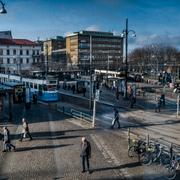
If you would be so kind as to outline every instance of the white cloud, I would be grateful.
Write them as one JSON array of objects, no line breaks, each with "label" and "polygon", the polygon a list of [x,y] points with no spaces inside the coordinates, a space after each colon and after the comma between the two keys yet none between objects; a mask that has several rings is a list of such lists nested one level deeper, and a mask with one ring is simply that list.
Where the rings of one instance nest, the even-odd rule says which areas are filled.
[{"label": "white cloud", "polygon": [[86,26],[85,30],[90,31],[100,31],[101,29],[99,26],[95,25],[91,25],[87,27]]},{"label": "white cloud", "polygon": [[136,37],[134,41],[133,41],[129,39],[129,44],[133,46],[140,47],[142,47],[149,44],[155,44],[153,43],[168,45],[175,47],[179,49],[180,49],[180,36],[175,36],[167,34],[157,35],[159,34],[151,34],[147,35],[140,35]]},{"label": "white cloud", "polygon": [[72,32],[65,32],[64,35],[65,37],[68,36],[72,35],[74,33]]}]

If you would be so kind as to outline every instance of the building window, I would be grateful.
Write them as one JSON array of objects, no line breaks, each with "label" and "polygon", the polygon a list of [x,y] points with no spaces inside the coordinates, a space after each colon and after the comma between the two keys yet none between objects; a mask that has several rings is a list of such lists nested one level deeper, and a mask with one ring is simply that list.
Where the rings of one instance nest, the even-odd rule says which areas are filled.
[{"label": "building window", "polygon": [[3,58],[0,58],[0,64],[3,64]]},{"label": "building window", "polygon": [[10,64],[10,60],[11,59],[7,58],[7,64]]},{"label": "building window", "polygon": [[14,48],[13,53],[13,55],[16,55],[16,50]]},{"label": "building window", "polygon": [[23,58],[20,58],[20,64],[23,64]]},{"label": "building window", "polygon": [[26,55],[29,55],[29,50],[26,50]]},{"label": "building window", "polygon": [[16,64],[16,58],[14,58],[13,61],[14,64]]},{"label": "building window", "polygon": [[23,51],[24,50],[20,49],[20,55],[23,55]]},{"label": "building window", "polygon": [[5,54],[10,55],[10,51],[11,50],[7,49],[7,53]]},{"label": "building window", "polygon": [[35,63],[35,58],[33,58],[33,63]]},{"label": "building window", "polygon": [[39,55],[39,50],[37,50],[37,55]]},{"label": "building window", "polygon": [[35,55],[35,50],[33,50],[32,55]]},{"label": "building window", "polygon": [[0,49],[0,55],[3,55],[3,49]]},{"label": "building window", "polygon": [[27,58],[26,61],[27,65],[29,62],[29,58]]}]

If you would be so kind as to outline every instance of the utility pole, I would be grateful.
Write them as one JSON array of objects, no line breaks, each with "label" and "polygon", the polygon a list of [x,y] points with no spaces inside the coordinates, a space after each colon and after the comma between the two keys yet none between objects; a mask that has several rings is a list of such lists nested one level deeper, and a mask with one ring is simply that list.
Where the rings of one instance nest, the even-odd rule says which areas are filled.
[{"label": "utility pole", "polygon": [[89,92],[89,109],[91,109],[92,105],[92,37],[90,34],[90,77]]},{"label": "utility pole", "polygon": [[46,52],[44,53],[46,53],[45,56],[45,66],[46,70],[45,68],[46,80],[47,78],[49,68],[48,67],[48,44],[46,44],[45,47]]},{"label": "utility pole", "polygon": [[179,103],[180,97],[179,96],[179,92],[176,93],[178,93],[177,96],[177,118],[179,115]]},{"label": "utility pole", "polygon": [[107,69],[106,74],[107,82],[108,84],[108,80],[109,68],[109,55],[108,53],[107,62]]}]

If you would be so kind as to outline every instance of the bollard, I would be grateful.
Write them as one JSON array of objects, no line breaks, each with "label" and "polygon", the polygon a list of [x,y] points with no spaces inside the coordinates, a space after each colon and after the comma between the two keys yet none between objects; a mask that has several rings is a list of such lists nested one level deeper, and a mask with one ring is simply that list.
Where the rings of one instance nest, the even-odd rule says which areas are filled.
[{"label": "bollard", "polygon": [[148,147],[149,145],[149,135],[148,133],[147,141]]},{"label": "bollard", "polygon": [[170,149],[170,156],[172,160],[173,154],[173,147],[171,142]]},{"label": "bollard", "polygon": [[63,115],[65,111],[64,105],[62,109],[63,109]]},{"label": "bollard", "polygon": [[130,128],[128,128],[128,146],[130,146]]}]

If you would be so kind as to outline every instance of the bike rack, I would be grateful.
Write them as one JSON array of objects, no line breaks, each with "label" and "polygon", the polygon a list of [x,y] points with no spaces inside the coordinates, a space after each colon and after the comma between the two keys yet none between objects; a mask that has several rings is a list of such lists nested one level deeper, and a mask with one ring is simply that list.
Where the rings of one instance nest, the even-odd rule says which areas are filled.
[{"label": "bike rack", "polygon": [[[150,136],[148,133],[145,137],[145,139],[148,145],[149,145],[150,142],[159,143],[163,148],[165,152],[170,153],[171,158],[172,157],[174,153],[178,155],[180,155],[180,146],[176,144],[172,144],[174,143],[168,141],[161,138],[150,138]],[[131,128],[128,128],[128,148],[129,146],[131,141],[131,137],[134,136],[136,137],[133,139],[139,139],[139,137],[142,139],[144,139],[144,137],[141,137],[140,134],[137,133],[132,131]]]}]

